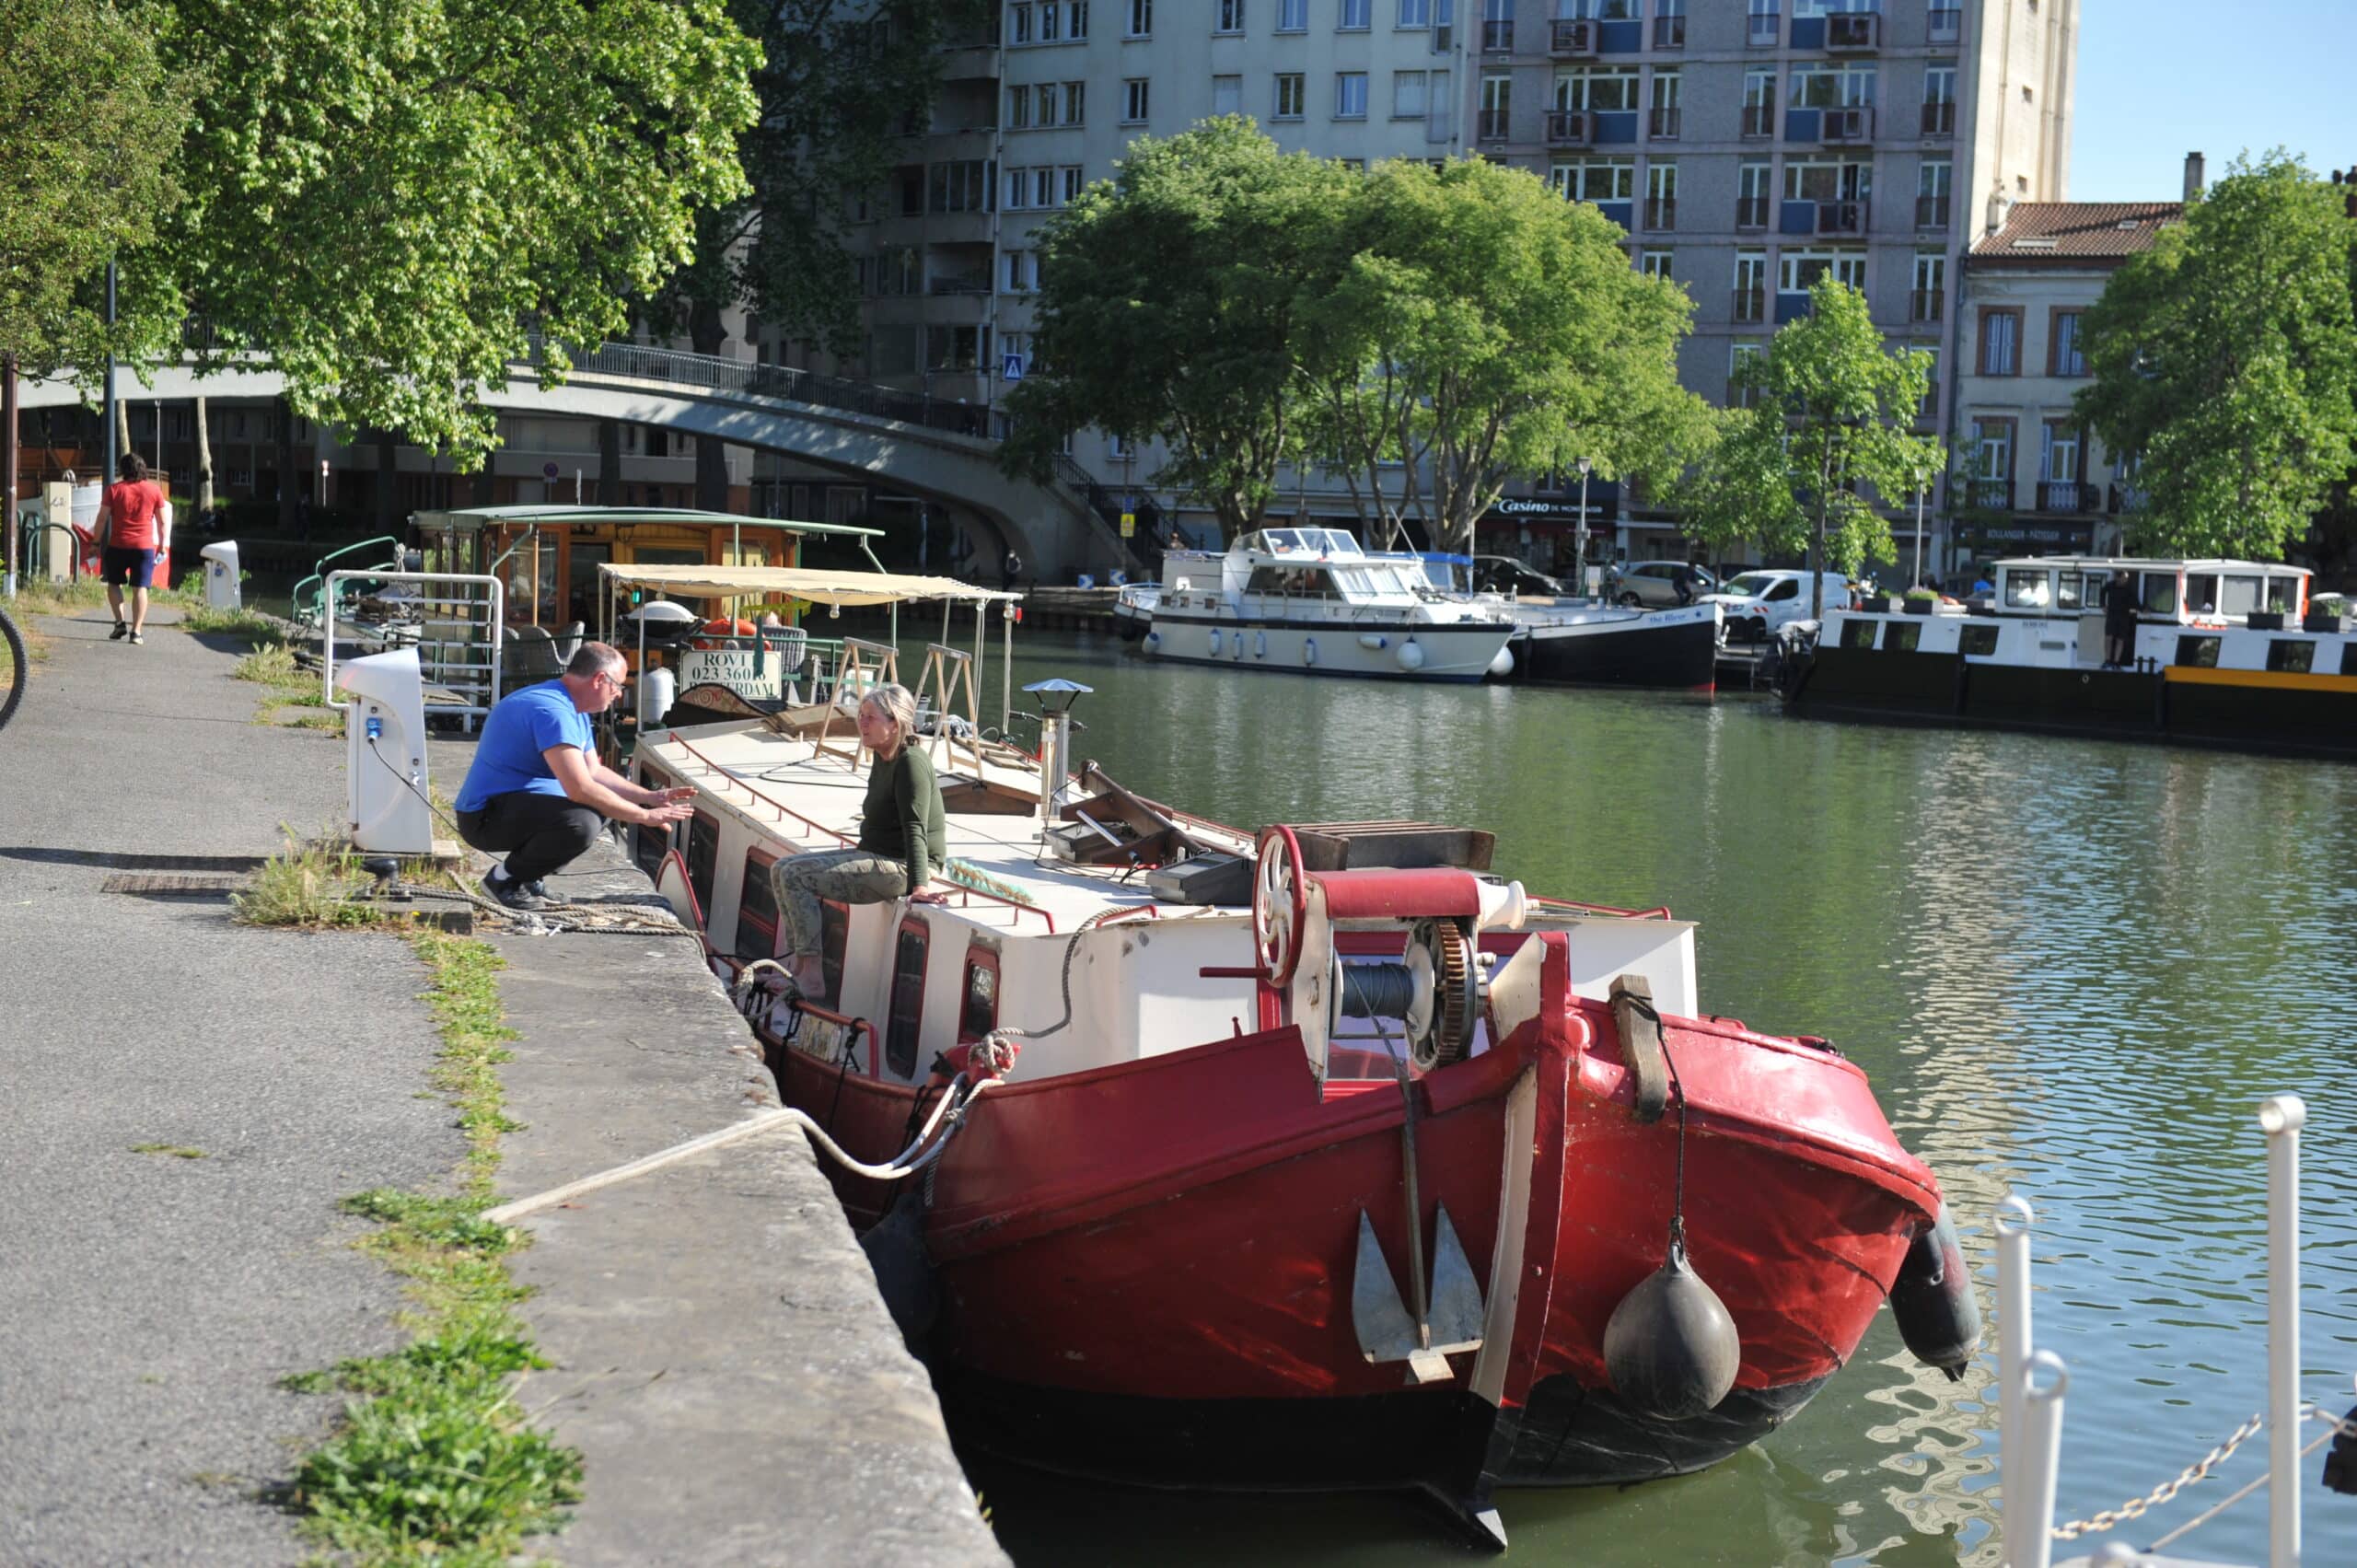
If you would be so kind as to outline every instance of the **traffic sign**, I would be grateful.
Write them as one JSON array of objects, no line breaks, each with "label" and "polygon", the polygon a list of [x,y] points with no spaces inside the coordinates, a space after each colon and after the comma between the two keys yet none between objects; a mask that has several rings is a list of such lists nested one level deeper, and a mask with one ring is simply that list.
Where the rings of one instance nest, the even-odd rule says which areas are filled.
[{"label": "traffic sign", "polygon": [[543,463],[543,473],[545,478],[550,481],[553,481],[559,478],[560,472],[559,465],[552,460]]},{"label": "traffic sign", "polygon": [[1120,517],[1120,536],[1126,539],[1135,536],[1135,513],[1125,510]]},{"label": "traffic sign", "polygon": [[1008,353],[1003,355],[1002,378],[1011,382],[1022,380],[1025,374],[1025,356],[1019,353]]}]

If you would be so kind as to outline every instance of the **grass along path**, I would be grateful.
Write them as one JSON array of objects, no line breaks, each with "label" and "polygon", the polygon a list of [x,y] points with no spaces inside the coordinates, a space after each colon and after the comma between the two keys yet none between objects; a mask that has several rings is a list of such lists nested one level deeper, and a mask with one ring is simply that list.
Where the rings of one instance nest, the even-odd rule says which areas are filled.
[{"label": "grass along path", "polygon": [[[292,1377],[285,1385],[298,1393],[340,1390],[350,1396],[336,1434],[298,1465],[290,1497],[313,1539],[366,1564],[499,1564],[517,1551],[524,1537],[562,1527],[565,1506],[580,1497],[582,1458],[533,1426],[514,1399],[515,1376],[546,1366],[516,1308],[528,1293],[513,1281],[505,1260],[525,1238],[481,1217],[493,1201],[501,1134],[517,1128],[506,1115],[498,1068],[516,1032],[506,1027],[495,979],[504,960],[483,942],[412,927],[402,935],[432,977],[427,997],[442,1040],[432,1084],[454,1107],[468,1144],[448,1193],[376,1189],[345,1198],[340,1206],[381,1226],[358,1245],[406,1280],[411,1307],[401,1321],[414,1336],[404,1350]],[[265,865],[238,903],[238,919],[261,924],[378,923],[377,906],[346,902],[345,891],[356,869],[349,858],[290,844],[288,854]]]}]

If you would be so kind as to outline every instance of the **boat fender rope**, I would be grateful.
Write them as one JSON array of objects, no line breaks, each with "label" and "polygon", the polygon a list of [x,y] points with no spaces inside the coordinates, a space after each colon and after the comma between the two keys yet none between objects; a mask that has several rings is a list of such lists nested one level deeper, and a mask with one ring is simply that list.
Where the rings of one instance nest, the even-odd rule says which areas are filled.
[{"label": "boat fender rope", "polygon": [[1669,1086],[1666,1050],[1657,1011],[1654,1007],[1649,981],[1641,974],[1626,973],[1615,979],[1609,990],[1610,1006],[1620,1042],[1623,1063],[1632,1079],[1632,1113],[1641,1126],[1658,1122],[1666,1108]]}]

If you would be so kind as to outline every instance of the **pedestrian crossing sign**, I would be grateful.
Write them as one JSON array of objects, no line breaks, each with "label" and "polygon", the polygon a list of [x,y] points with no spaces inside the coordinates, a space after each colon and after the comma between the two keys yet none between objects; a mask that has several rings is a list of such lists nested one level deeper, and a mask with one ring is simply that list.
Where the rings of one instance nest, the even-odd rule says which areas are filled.
[{"label": "pedestrian crossing sign", "polygon": [[1126,539],[1135,536],[1135,513],[1129,511],[1125,511],[1120,514],[1120,536]]}]

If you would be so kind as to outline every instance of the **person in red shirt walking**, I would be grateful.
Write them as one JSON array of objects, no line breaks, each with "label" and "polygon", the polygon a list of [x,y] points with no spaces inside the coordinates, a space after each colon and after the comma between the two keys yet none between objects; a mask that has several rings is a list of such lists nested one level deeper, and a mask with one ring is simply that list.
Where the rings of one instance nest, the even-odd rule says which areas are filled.
[{"label": "person in red shirt walking", "polygon": [[[166,544],[166,497],[161,486],[147,479],[145,463],[135,454],[127,454],[121,461],[121,480],[105,491],[96,525],[103,546],[101,568],[115,624],[110,640],[127,638],[134,645],[143,643],[151,581],[157,558]],[[124,617],[124,587],[130,587],[132,614],[127,625]]]}]

